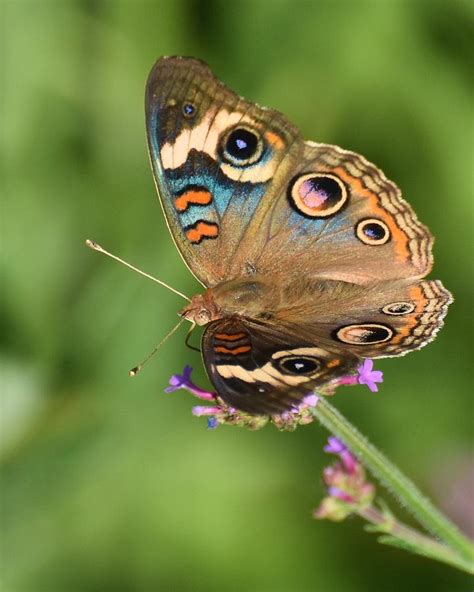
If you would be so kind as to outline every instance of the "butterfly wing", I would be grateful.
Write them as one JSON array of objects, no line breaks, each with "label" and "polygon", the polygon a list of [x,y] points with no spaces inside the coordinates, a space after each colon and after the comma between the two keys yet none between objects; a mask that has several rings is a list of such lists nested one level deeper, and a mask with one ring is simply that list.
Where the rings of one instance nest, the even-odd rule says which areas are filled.
[{"label": "butterfly wing", "polygon": [[[296,284],[277,283],[273,291],[273,304],[265,310],[265,320],[233,315],[213,322],[206,327],[202,342],[203,360],[210,379],[222,399],[231,406],[253,414],[275,414],[296,408],[307,394],[330,381],[355,369],[362,359],[403,355],[432,341],[443,322],[451,296],[439,281],[380,282],[367,286],[327,280],[317,281],[304,277]],[[235,286],[232,291],[241,297],[244,292],[241,286],[238,292]]]},{"label": "butterfly wing", "polygon": [[253,267],[262,273],[275,274],[285,269],[296,275],[307,274],[323,278],[363,284],[384,280],[424,277],[432,267],[432,237],[427,228],[419,222],[413,210],[401,196],[399,189],[379,169],[359,155],[330,145],[305,142],[304,155],[292,170],[277,198],[270,204],[263,203],[248,227],[242,240],[241,249],[232,263],[231,276],[241,268],[243,258],[252,261]]},{"label": "butterfly wing", "polygon": [[305,273],[357,283],[366,283],[376,280],[424,277],[432,267],[432,237],[403,199],[397,187],[376,167],[357,154],[330,145],[304,142],[298,131],[282,114],[246,101],[234,93],[215,77],[204,63],[193,58],[161,58],[150,72],[146,96],[147,129],[150,155],[158,190],[168,223],[179,250],[194,275],[207,286],[256,272],[272,274],[283,269],[288,273]]},{"label": "butterfly wing", "polygon": [[307,278],[294,285],[287,285],[286,292],[280,300],[281,304],[272,314],[271,322],[285,331],[306,339],[310,337],[324,348],[362,358],[374,358],[398,356],[420,348],[432,341],[441,327],[449,305],[452,300],[451,294],[436,280],[408,281],[404,280],[380,282],[364,285],[325,280],[321,281]]},{"label": "butterfly wing", "polygon": [[[241,238],[261,201],[272,201],[278,194],[292,167],[304,149],[295,127],[276,111],[261,108],[240,98],[215,77],[204,63],[191,58],[170,57],[158,59],[149,76],[146,92],[146,115],[149,152],[158,192],[168,225],[180,252],[193,274],[206,286],[213,286],[229,277],[230,262],[240,245]],[[245,269],[237,271],[237,275],[245,273]]]},{"label": "butterfly wing", "polygon": [[315,345],[314,341],[308,340],[271,325],[240,317],[231,317],[210,323],[203,334],[202,347],[204,362],[209,377],[219,395],[228,405],[252,414],[278,414],[296,407],[318,386],[351,370],[357,363],[357,358],[349,354],[343,356],[335,351]]}]

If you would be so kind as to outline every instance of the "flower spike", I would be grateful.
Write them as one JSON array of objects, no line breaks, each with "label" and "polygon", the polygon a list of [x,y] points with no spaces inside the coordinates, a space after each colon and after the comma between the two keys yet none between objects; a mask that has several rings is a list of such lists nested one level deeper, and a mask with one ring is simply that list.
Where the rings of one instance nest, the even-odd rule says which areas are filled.
[{"label": "flower spike", "polygon": [[362,465],[341,440],[331,435],[328,439],[328,444],[323,448],[327,452],[339,456],[340,461],[324,469],[323,478],[327,488],[328,496],[323,499],[319,506],[314,512],[314,517],[318,519],[324,518],[335,521],[341,521],[352,513],[356,513],[372,504],[375,494],[375,489],[372,483],[366,481],[365,471]]}]

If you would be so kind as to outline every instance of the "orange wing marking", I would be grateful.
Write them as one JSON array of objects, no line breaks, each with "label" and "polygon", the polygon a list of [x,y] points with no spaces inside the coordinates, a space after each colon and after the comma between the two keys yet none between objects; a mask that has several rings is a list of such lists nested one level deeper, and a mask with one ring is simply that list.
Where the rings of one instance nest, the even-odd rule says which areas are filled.
[{"label": "orange wing marking", "polygon": [[204,239],[212,239],[217,237],[219,233],[219,228],[216,223],[199,220],[194,224],[186,229],[185,230],[186,236],[190,242],[194,244],[198,244]]},{"label": "orange wing marking", "polygon": [[176,198],[175,202],[175,206],[178,212],[185,212],[190,205],[209,205],[212,201],[212,195],[209,191],[202,189],[191,189],[180,195]]},{"label": "orange wing marking", "polygon": [[268,131],[265,135],[265,136],[267,140],[272,146],[278,150],[282,150],[285,146],[285,144],[283,140],[280,136],[275,133],[271,131]]},{"label": "orange wing marking", "polygon": [[217,333],[213,336],[217,339],[224,341],[236,341],[243,338],[247,337],[246,333],[236,333],[232,334],[222,333]]},{"label": "orange wing marking", "polygon": [[218,346],[213,348],[216,353],[221,353],[234,355],[238,355],[243,353],[247,353],[252,350],[251,346],[243,346],[232,349],[229,349],[223,346]]}]

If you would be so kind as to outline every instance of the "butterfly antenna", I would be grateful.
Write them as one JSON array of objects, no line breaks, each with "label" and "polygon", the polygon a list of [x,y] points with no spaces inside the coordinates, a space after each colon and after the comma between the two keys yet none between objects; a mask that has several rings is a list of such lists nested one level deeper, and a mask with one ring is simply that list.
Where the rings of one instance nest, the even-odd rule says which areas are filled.
[{"label": "butterfly antenna", "polygon": [[165,336],[147,356],[144,360],[129,371],[129,376],[132,377],[136,376],[141,370],[146,363],[153,357],[160,348],[178,329],[186,319],[185,318],[181,318],[177,325],[172,328]]},{"label": "butterfly antenna", "polygon": [[109,257],[117,261],[127,267],[131,269],[141,275],[148,278],[164,287],[183,298],[189,302],[192,300],[182,293],[172,287],[163,281],[158,279],[143,271],[134,266],[109,252],[95,242],[89,239],[85,241],[88,247]]}]

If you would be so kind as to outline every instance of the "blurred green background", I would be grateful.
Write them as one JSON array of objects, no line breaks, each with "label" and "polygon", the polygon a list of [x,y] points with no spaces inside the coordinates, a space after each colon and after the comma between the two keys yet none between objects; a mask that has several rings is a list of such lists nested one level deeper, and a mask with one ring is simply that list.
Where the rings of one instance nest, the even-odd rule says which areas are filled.
[{"label": "blurred green background", "polygon": [[170,239],[155,194],[145,144],[143,98],[145,79],[156,57],[169,54],[193,55],[207,61],[218,75],[245,97],[278,108],[299,126],[307,138],[337,144],[364,154],[395,180],[436,237],[434,272],[456,296],[443,330],[434,344],[405,358],[378,362],[386,380],[378,395],[360,386],[340,393],[334,403],[435,500],[467,529],[470,509],[463,494],[472,424],[471,238],[472,182],[468,170],[473,148],[470,128],[473,4],[467,1],[306,2],[299,0],[207,1],[3,1],[1,5],[4,180],[6,199],[2,209],[2,308],[1,312],[2,592],[307,591],[468,590],[469,578],[449,568],[376,544],[357,518],[341,524],[312,521],[311,512],[323,495],[320,473],[328,459],[321,449],[327,434],[317,425],[282,434],[272,427],[254,433],[224,426],[212,432],[189,412],[194,401],[183,393],[163,395],[169,376],[190,362],[200,383],[207,385],[198,354],[186,350],[182,336],[175,336],[139,377],[132,381],[126,374],[174,324],[180,299],[83,247],[87,236],[189,294],[200,289],[183,264]]}]

